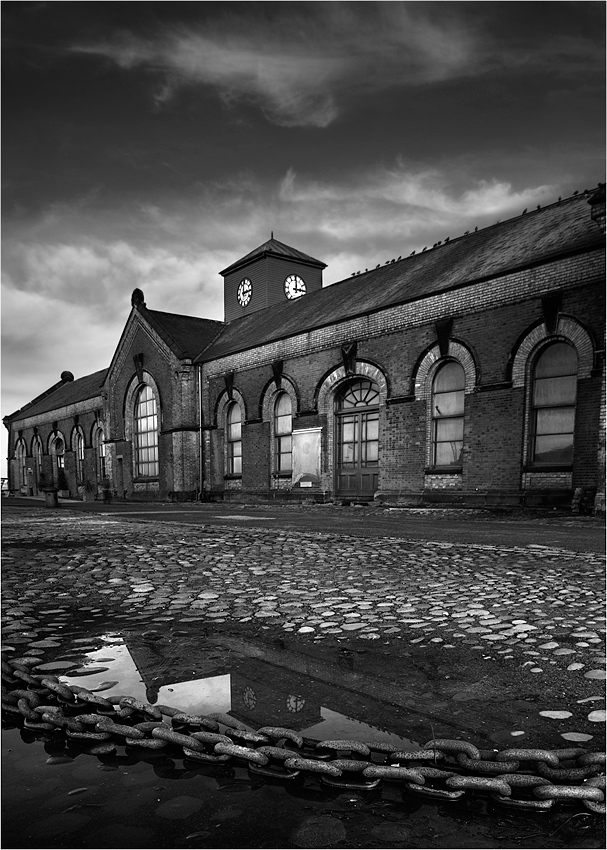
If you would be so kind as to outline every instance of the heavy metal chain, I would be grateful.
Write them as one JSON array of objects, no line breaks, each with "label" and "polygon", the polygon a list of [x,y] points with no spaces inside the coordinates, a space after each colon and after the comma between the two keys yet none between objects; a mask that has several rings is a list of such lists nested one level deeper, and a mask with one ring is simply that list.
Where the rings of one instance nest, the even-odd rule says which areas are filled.
[{"label": "heavy metal chain", "polygon": [[405,792],[442,802],[461,799],[467,792],[488,794],[491,800],[514,809],[548,810],[557,802],[581,802],[589,812],[605,815],[605,754],[576,747],[559,749],[511,748],[499,751],[478,749],[474,744],[463,740],[431,739],[419,750],[397,751],[392,744],[351,740],[313,740],[285,727],[265,726],[253,733],[229,714],[190,715],[168,705],[150,705],[131,696],[112,696],[105,698],[80,686],[62,684],[57,677],[29,672],[40,660],[36,658],[2,660],[2,711],[20,721],[26,729],[65,736],[74,744],[79,743],[88,755],[109,756],[116,753],[118,743],[134,750],[178,750],[188,759],[219,766],[231,762],[246,764],[251,772],[262,777],[290,781],[301,775],[317,775],[323,786],[363,791],[377,789],[381,783],[395,783]]}]

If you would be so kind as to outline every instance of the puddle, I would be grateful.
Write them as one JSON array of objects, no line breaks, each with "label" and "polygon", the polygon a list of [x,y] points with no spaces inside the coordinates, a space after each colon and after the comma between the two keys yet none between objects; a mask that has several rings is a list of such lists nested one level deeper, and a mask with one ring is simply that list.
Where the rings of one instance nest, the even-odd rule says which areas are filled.
[{"label": "puddle", "polygon": [[[504,847],[602,847],[601,818],[564,807],[544,815],[496,808],[487,798],[466,796],[456,803],[435,803],[401,791],[399,785],[387,783],[372,791],[331,787],[312,774],[288,781],[271,780],[250,771],[242,761],[213,766],[187,759],[175,750],[148,751],[118,744],[115,754],[94,756],[82,744],[60,733],[29,730],[11,716],[3,725],[3,759],[4,847],[21,848],[168,848],[421,847],[425,848]],[[177,629],[159,623],[142,631],[68,632],[38,648],[41,664],[57,664],[60,682],[87,688],[105,698],[125,694],[147,703],[172,706],[190,714],[227,713],[251,732],[263,726],[285,727],[314,740],[352,740],[388,744],[396,750],[417,749],[432,736],[466,737],[456,720],[415,710],[412,694],[419,683],[411,672],[411,691],[392,688],[375,675],[364,653],[343,652],[336,662],[275,641],[267,643],[234,634],[210,634],[195,621]]]}]

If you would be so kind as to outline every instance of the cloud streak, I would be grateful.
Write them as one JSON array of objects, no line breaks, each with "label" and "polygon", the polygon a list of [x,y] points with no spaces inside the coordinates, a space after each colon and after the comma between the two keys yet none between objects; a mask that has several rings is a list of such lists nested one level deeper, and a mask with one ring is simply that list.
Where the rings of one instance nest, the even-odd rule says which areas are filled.
[{"label": "cloud streak", "polygon": [[255,3],[255,13],[229,12],[193,27],[175,24],[144,36],[123,31],[110,39],[73,44],[72,51],[104,57],[124,69],[142,69],[155,80],[153,98],[159,109],[185,87],[206,86],[216,91],[227,107],[244,102],[259,107],[273,124],[324,128],[333,123],[355,98],[374,93],[499,71],[510,74],[542,70],[558,76],[560,68],[580,72],[601,68],[594,44],[580,35],[546,34],[541,42],[527,43],[524,37],[513,41],[490,29],[481,5],[473,15],[466,3],[325,3],[275,4],[275,10],[261,9]]},{"label": "cloud streak", "polygon": [[178,89],[190,85],[205,85],[214,88],[227,105],[242,101],[252,102],[262,109],[270,121],[279,125],[325,127],[334,121],[355,88],[370,92],[397,85],[413,85],[447,78],[468,69],[472,45],[469,33],[447,13],[450,22],[432,20],[405,4],[377,4],[378,8],[369,9],[370,4],[306,4],[308,8],[282,9],[270,19],[232,14],[193,30],[178,26],[146,38],[126,32],[108,41],[73,45],[73,51],[103,56],[124,69],[143,68],[157,77],[154,99],[159,106],[170,100]]}]

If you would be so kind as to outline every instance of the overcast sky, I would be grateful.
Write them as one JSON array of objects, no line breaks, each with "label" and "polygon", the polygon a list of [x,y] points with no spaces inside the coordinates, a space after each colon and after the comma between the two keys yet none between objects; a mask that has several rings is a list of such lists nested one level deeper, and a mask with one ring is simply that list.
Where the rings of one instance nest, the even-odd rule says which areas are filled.
[{"label": "overcast sky", "polygon": [[2,416],[12,412],[57,381],[63,369],[78,377],[108,366],[129,312],[132,289],[142,288],[149,308],[222,320],[222,280],[218,272],[268,239],[271,235],[327,263],[325,285],[423,246],[520,214],[523,209],[594,187],[605,179],[605,6],[603,2],[336,2],[116,2],[5,2],[3,8],[3,161]]}]

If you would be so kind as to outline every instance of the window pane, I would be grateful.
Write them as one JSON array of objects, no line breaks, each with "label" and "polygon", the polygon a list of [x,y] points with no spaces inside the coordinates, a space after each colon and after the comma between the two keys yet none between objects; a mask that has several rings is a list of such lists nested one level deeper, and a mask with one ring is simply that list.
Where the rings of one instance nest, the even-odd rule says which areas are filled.
[{"label": "window pane", "polygon": [[371,441],[363,444],[363,464],[373,464],[377,463],[378,459],[378,441]]},{"label": "window pane", "polygon": [[364,423],[364,428],[365,432],[362,439],[373,440],[377,440],[379,431],[379,419],[377,414],[373,414],[369,417],[368,417]]},{"label": "window pane", "polygon": [[535,452],[533,460],[537,463],[554,464],[571,464],[573,460],[573,434],[540,436],[536,437],[535,444]]},{"label": "window pane", "polygon": [[574,403],[576,398],[577,376],[572,376],[544,378],[535,381],[534,390],[534,406],[549,406]]},{"label": "window pane", "polygon": [[351,422],[344,422],[342,432],[342,442],[352,443],[355,438],[355,423]]},{"label": "window pane", "polygon": [[454,440],[461,441],[463,440],[463,417],[446,419],[436,421],[435,425],[436,429],[436,438],[438,442],[450,441]]},{"label": "window pane", "polygon": [[448,393],[435,393],[433,399],[433,417],[460,415],[464,412],[464,391],[456,391]]},{"label": "window pane", "polygon": [[568,408],[543,409],[537,410],[536,431],[537,435],[573,433],[574,429],[575,412],[575,408],[570,407]]},{"label": "window pane", "polygon": [[462,441],[440,443],[436,443],[435,466],[461,466]]},{"label": "window pane", "polygon": [[285,391],[279,397],[276,406],[276,416],[290,416],[292,411],[291,410],[291,400],[289,396]]},{"label": "window pane", "polygon": [[536,363],[535,374],[536,378],[541,378],[568,375],[575,375],[577,372],[577,355],[574,349],[569,345],[562,343],[552,345],[544,351]]},{"label": "window pane", "polygon": [[458,363],[451,361],[442,366],[437,372],[434,381],[434,386],[433,388],[435,393],[446,392],[450,392],[456,390],[464,390],[465,386],[465,374],[462,366]]}]

